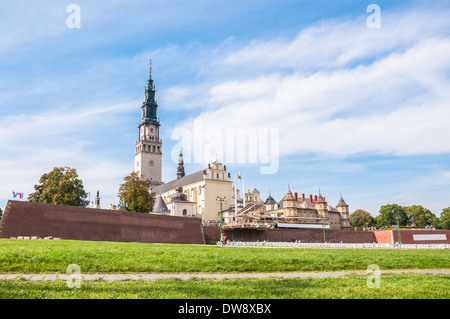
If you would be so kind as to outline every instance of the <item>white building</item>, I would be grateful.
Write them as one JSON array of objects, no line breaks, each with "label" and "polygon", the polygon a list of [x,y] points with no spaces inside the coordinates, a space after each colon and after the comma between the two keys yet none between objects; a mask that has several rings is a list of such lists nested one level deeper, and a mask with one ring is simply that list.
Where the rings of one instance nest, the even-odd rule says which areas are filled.
[{"label": "white building", "polygon": [[[154,192],[156,195],[160,195],[170,210],[171,201],[173,201],[172,197],[176,192],[181,192],[186,196],[186,200],[195,204],[195,215],[203,220],[216,221],[220,220],[220,200],[222,200],[222,209],[225,210],[234,204],[234,196],[231,178],[225,167],[217,160],[211,164],[208,164],[207,168],[188,175],[177,174],[177,179],[168,182],[151,188],[150,191]],[[180,163],[177,172],[181,172]]]}]

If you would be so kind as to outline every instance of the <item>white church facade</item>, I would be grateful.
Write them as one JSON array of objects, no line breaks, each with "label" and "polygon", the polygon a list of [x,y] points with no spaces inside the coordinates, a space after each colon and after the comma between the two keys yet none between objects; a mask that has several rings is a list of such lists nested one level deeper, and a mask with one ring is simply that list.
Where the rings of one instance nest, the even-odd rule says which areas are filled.
[{"label": "white church facade", "polygon": [[[205,221],[218,221],[220,218],[219,214],[220,210],[220,203],[222,200],[222,209],[225,210],[229,208],[231,204],[234,204],[234,196],[230,174],[223,165],[219,161],[215,161],[206,168],[188,175],[178,175],[176,179],[150,189],[154,193],[161,196],[165,203],[171,203],[179,188],[182,188],[182,191],[185,196],[187,201],[195,203],[195,211],[192,215],[200,218]],[[179,215],[179,213],[174,212],[175,215]]]}]

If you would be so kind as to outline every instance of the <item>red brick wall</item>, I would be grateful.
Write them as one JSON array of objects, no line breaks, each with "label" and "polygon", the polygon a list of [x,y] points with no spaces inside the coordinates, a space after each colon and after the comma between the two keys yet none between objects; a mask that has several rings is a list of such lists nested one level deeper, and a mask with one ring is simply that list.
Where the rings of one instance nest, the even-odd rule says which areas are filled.
[{"label": "red brick wall", "polygon": [[45,204],[15,201],[9,201],[0,224],[0,237],[7,238],[21,236],[56,237],[64,239],[109,241],[167,243],[204,244],[201,228],[201,220],[197,218],[178,217],[155,214],[147,214],[128,212]]},{"label": "red brick wall", "polygon": [[[400,230],[401,240],[402,244],[450,244],[450,230]],[[445,235],[447,240],[415,240],[413,235]],[[392,232],[395,243],[399,241],[398,230],[393,230]]]},{"label": "red brick wall", "polygon": [[216,226],[203,226],[203,231],[206,245],[207,244],[214,244],[218,241],[220,240],[220,228]]},{"label": "red brick wall", "polygon": [[[5,238],[21,236],[34,236],[43,237],[52,236],[65,239],[88,240],[117,241],[132,241],[143,242],[201,244],[205,243],[212,244],[219,240],[220,232],[218,227],[203,227],[204,238],[202,234],[201,220],[197,218],[178,217],[155,214],[146,214],[86,208],[53,205],[14,201],[9,201],[0,224],[0,237]],[[271,229],[262,231],[237,229],[235,230],[227,230],[226,234],[230,240],[249,241],[282,241],[289,242],[297,240],[304,242],[323,242],[323,230],[291,229]],[[394,243],[398,241],[398,231],[382,231],[378,232],[364,231],[346,231],[326,230],[325,237],[327,242],[338,243],[393,243],[390,236],[394,237]],[[415,230],[402,230],[401,235],[403,244],[436,244],[445,243],[450,244],[450,230],[427,231]],[[422,241],[414,240],[413,234],[445,234],[447,239],[443,241],[430,240]]]},{"label": "red brick wall", "polygon": [[374,234],[377,243],[392,244],[393,244],[392,239],[392,235],[391,231],[375,231]]},{"label": "red brick wall", "polygon": [[[225,234],[229,240],[244,241],[265,241],[263,240],[274,242],[291,242],[297,240],[303,242],[312,242],[323,243],[324,241],[323,230],[293,229],[276,229],[260,230],[238,229],[226,230]],[[377,242],[373,232],[367,231],[348,231],[326,230],[325,233],[325,241],[331,243],[372,243]],[[214,243],[218,241],[220,236],[220,232],[219,227],[203,227],[207,243]]]}]

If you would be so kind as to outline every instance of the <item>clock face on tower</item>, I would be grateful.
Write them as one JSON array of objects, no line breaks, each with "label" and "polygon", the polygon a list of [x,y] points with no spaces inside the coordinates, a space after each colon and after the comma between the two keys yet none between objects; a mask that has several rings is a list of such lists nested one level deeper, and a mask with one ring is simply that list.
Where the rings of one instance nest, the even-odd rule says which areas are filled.
[{"label": "clock face on tower", "polygon": [[150,160],[149,163],[150,166],[154,166],[154,161],[152,160]]}]

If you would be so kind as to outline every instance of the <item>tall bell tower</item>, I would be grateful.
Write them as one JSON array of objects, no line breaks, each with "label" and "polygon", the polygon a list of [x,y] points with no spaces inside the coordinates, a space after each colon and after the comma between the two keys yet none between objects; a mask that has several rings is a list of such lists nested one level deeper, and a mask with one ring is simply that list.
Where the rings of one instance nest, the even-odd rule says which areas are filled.
[{"label": "tall bell tower", "polygon": [[142,113],[142,117],[138,127],[139,129],[139,138],[135,144],[135,172],[140,172],[142,178],[151,180],[151,187],[157,186],[162,184],[162,140],[159,136],[159,130],[160,124],[157,115],[157,110],[158,106],[155,97],[156,91],[151,74],[152,66],[150,61],[149,77],[145,91],[145,99],[141,107]]}]

